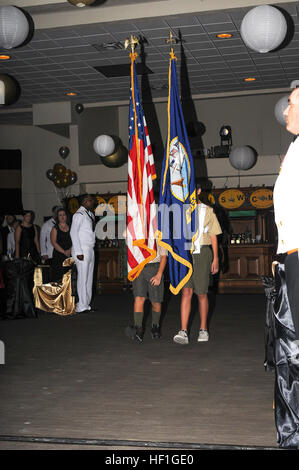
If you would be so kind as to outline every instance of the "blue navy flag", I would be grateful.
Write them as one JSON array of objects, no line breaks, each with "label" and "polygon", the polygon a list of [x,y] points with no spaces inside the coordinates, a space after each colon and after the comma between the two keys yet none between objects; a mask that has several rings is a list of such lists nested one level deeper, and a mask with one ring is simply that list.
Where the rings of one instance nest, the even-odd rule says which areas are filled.
[{"label": "blue navy flag", "polygon": [[192,258],[193,243],[197,236],[196,209],[196,191],[193,161],[180,101],[177,82],[176,67],[176,58],[173,52],[170,53],[169,74],[168,121],[168,133],[162,168],[158,218],[158,243],[169,251],[170,291],[175,294],[179,293],[191,276],[193,271]]}]

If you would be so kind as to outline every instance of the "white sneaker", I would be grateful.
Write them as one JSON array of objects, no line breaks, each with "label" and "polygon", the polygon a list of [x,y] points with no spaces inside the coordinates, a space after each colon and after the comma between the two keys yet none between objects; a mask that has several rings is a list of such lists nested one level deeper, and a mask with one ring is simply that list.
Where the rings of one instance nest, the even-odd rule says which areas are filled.
[{"label": "white sneaker", "polygon": [[181,330],[174,336],[173,341],[179,344],[189,344],[188,336],[186,331],[182,330]]},{"label": "white sneaker", "polygon": [[197,341],[200,342],[204,342],[209,341],[209,334],[207,330],[201,329],[200,328],[198,339]]}]

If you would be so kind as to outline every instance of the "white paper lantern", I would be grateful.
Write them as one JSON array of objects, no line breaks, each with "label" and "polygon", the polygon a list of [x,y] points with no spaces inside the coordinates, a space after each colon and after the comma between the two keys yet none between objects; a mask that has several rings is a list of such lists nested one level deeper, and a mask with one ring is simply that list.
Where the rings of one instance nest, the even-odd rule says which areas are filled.
[{"label": "white paper lantern", "polygon": [[236,147],[230,152],[229,159],[231,165],[236,169],[243,170],[247,170],[253,167],[256,162],[256,156],[254,150],[247,146],[239,146],[241,147]]},{"label": "white paper lantern", "polygon": [[0,6],[0,46],[6,49],[10,49],[18,46],[22,44],[26,39],[29,33],[29,24],[27,19],[24,13],[19,9],[13,6]]},{"label": "white paper lantern", "polygon": [[289,95],[287,95],[283,97],[279,99],[280,100],[276,103],[274,111],[275,117],[280,124],[284,126],[286,125],[286,120],[284,114],[283,114],[285,110],[289,105],[288,98],[289,100]]},{"label": "white paper lantern", "polygon": [[241,26],[240,32],[243,40],[247,46],[257,52],[265,53],[278,47],[285,38],[287,30],[287,23],[282,13],[277,8],[267,5],[263,5],[254,8],[247,13],[243,19]]},{"label": "white paper lantern", "polygon": [[112,154],[114,152],[115,148],[115,143],[112,137],[108,135],[100,135],[94,140],[93,147],[96,153],[100,155],[101,157],[105,157]]}]

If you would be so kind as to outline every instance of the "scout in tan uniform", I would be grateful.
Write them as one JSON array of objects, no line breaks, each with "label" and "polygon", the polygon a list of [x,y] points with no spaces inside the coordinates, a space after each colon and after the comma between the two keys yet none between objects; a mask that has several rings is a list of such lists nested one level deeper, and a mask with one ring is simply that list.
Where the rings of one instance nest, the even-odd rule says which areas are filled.
[{"label": "scout in tan uniform", "polygon": [[167,257],[168,251],[161,247],[157,243],[157,257],[145,265],[141,273],[132,283],[134,299],[134,326],[130,326],[126,328],[125,333],[129,338],[142,342],[143,340],[143,328],[144,304],[147,296],[151,302],[152,310],[152,324],[151,333],[153,339],[160,339],[160,327],[161,305],[163,301],[164,293],[164,286],[163,273],[167,263]]},{"label": "scout in tan uniform", "polygon": [[[210,273],[215,274],[218,272],[219,268],[217,235],[222,233],[219,223],[213,209],[198,200],[199,234],[194,244],[194,250],[192,254],[193,262],[193,274],[182,290],[181,305],[181,330],[173,337],[174,342],[181,344],[189,344],[187,329],[191,308],[191,301],[194,292],[198,298],[200,317],[200,329],[198,338],[198,342],[209,341],[209,334],[207,330],[207,321],[209,304],[208,301],[208,290]],[[199,196],[202,188],[198,188],[197,195]]]}]

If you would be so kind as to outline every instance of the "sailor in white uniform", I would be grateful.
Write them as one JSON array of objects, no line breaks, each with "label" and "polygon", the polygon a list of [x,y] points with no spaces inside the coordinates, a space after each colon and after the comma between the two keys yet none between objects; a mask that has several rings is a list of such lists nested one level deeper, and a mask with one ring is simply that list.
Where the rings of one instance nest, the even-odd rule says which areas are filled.
[{"label": "sailor in white uniform", "polygon": [[298,181],[299,171],[299,88],[295,88],[289,98],[289,105],[284,112],[286,119],[286,127],[289,132],[297,136],[294,141],[290,144],[289,148],[282,163],[280,173],[275,184],[273,197],[274,203],[275,220],[278,232],[278,244],[277,253],[286,255],[284,262],[285,266],[286,282],[289,302],[297,340],[299,339],[299,232],[299,220],[298,211],[299,189]]},{"label": "sailor in white uniform", "polygon": [[57,206],[52,207],[52,217],[44,223],[41,229],[40,238],[40,243],[41,255],[43,259],[43,260],[48,261],[52,259],[53,255],[53,246],[50,240],[50,237],[51,231],[55,223],[55,219]]},{"label": "sailor in white uniform", "polygon": [[94,204],[94,198],[90,195],[84,195],[81,199],[81,205],[77,211],[73,216],[70,233],[72,241],[72,256],[75,260],[78,273],[77,286],[79,301],[76,305],[76,312],[79,313],[85,311],[95,311],[95,309],[91,309],[90,304],[92,296],[93,275],[94,267],[95,224],[95,217],[92,211]]}]

